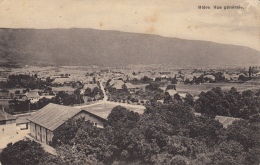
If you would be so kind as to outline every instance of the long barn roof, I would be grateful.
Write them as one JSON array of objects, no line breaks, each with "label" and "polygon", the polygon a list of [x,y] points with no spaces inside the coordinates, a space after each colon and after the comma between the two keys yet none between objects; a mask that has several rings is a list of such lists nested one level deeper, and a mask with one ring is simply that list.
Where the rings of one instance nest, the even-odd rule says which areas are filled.
[{"label": "long barn roof", "polygon": [[35,123],[52,131],[59,127],[69,119],[71,118],[80,112],[81,110],[76,108],[50,103],[38,111],[28,118],[28,120]]}]

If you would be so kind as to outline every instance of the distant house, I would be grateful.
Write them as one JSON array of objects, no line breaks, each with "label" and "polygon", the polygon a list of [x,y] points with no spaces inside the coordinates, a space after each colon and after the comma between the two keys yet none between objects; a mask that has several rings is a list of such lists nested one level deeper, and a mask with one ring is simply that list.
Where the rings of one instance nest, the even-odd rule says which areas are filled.
[{"label": "distant house", "polygon": [[5,112],[3,108],[1,108],[0,111],[0,137],[9,136],[15,135],[16,133],[16,117],[13,116]]},{"label": "distant house", "polygon": [[25,93],[22,97],[22,99],[23,101],[28,100],[31,102],[29,103],[34,103],[38,102],[41,97],[40,96],[38,92],[36,91],[32,91]]},{"label": "distant house", "polygon": [[165,92],[169,93],[169,94],[172,98],[175,94],[179,93],[175,90],[173,89],[169,89],[164,92],[167,93]]},{"label": "distant house", "polygon": [[148,84],[139,84],[125,83],[125,84],[127,88],[130,93],[134,93],[141,90],[145,90],[145,86],[150,85]]},{"label": "distant house", "polygon": [[230,81],[232,78],[230,74],[224,73],[223,75],[225,79],[225,80]]},{"label": "distant house", "polygon": [[117,89],[115,90],[122,90],[122,85],[126,84],[121,80],[112,80],[109,82],[110,86],[111,86],[115,88]]},{"label": "distant house", "polygon": [[86,121],[92,121],[94,125],[102,128],[107,121],[104,119],[100,117],[85,110],[75,108],[51,103],[50,103],[44,107],[36,112],[27,119],[30,121],[30,133],[32,137],[41,142],[48,144],[52,141],[53,136],[53,131],[60,127],[62,125],[67,121],[70,119],[77,119],[83,117],[84,117]]},{"label": "distant house", "polygon": [[139,91],[139,87],[134,85],[131,83],[125,83],[125,84],[127,88],[130,93],[135,93],[138,89]]},{"label": "distant house", "polygon": [[215,81],[215,76],[213,75],[206,75],[205,74],[204,79],[212,80],[210,81]]}]

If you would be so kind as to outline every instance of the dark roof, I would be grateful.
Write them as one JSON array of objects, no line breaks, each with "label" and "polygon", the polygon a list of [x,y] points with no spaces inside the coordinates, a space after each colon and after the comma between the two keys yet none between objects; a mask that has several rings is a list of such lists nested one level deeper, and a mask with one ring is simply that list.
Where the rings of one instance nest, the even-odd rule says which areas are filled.
[{"label": "dark roof", "polygon": [[76,108],[50,103],[38,111],[28,118],[28,120],[35,123],[52,131],[54,130],[66,122],[66,121],[74,116],[80,112],[81,110]]},{"label": "dark roof", "polygon": [[4,110],[0,109],[0,121],[1,121],[15,120],[17,118],[5,112]]}]

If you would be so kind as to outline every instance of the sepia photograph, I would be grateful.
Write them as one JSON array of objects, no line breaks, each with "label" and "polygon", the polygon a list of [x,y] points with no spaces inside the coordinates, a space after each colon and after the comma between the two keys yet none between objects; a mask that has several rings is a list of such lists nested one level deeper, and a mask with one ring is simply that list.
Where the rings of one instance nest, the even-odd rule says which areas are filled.
[{"label": "sepia photograph", "polygon": [[0,0],[0,165],[260,165],[260,0],[135,0],[129,1],[123,0]]}]

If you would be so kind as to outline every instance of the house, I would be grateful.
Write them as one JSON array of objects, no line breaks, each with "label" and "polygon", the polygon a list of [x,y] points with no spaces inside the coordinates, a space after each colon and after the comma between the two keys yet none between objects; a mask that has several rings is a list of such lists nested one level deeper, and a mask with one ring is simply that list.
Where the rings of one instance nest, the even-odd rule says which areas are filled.
[{"label": "house", "polygon": [[9,114],[4,111],[3,106],[0,111],[0,137],[8,136],[12,136],[16,134],[16,117],[13,116]]},{"label": "house", "polygon": [[22,99],[23,101],[28,100],[31,102],[29,103],[34,103],[38,102],[41,97],[40,96],[38,92],[36,91],[32,91],[25,93],[22,97]]},{"label": "house", "polygon": [[116,80],[112,79],[109,83],[109,85],[117,89],[118,90],[122,90],[122,85],[124,85],[124,82],[121,80]]},{"label": "house", "polygon": [[127,88],[130,93],[135,93],[138,88],[131,83],[125,83],[125,84]]},{"label": "house", "polygon": [[36,112],[27,119],[30,121],[30,133],[32,137],[41,142],[48,144],[52,141],[53,135],[53,131],[60,127],[62,125],[67,121],[70,119],[77,119],[83,117],[84,117],[86,121],[92,121],[94,125],[102,128],[107,121],[104,119],[83,109],[79,109],[67,106],[60,105],[51,103],[50,103],[44,107]]},{"label": "house", "polygon": [[145,90],[145,86],[150,85],[148,84],[138,84],[138,85],[130,83],[125,83],[125,84],[127,88],[130,93],[134,93],[140,90]]},{"label": "house", "polygon": [[205,75],[204,78],[205,79],[209,80],[208,81],[208,82],[213,81],[215,81],[215,76],[213,75]]},{"label": "house", "polygon": [[169,93],[169,94],[172,98],[175,94],[179,93],[175,90],[173,89],[169,89],[164,92],[167,93],[165,92]]}]

